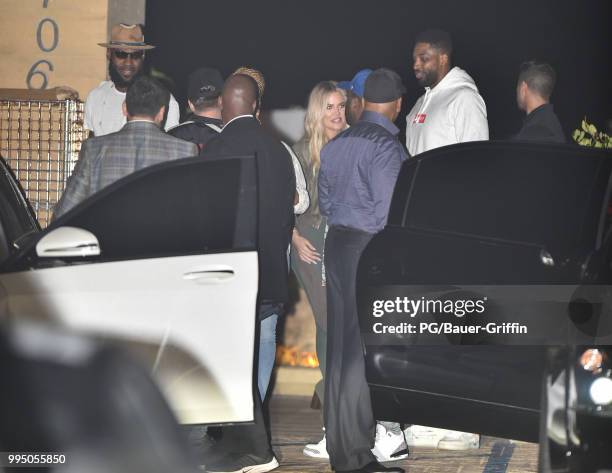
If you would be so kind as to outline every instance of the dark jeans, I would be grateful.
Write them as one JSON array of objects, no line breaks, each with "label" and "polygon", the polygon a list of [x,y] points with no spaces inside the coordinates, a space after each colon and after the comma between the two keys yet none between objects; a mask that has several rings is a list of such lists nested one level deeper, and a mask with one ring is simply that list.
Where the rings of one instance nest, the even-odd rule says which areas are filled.
[{"label": "dark jeans", "polygon": [[337,470],[345,470],[358,469],[375,460],[371,451],[375,436],[375,421],[373,417],[369,390],[365,376],[365,365],[358,321],[355,286],[357,267],[361,253],[373,235],[368,233],[342,227],[330,226],[325,245],[325,259],[327,283],[328,322],[327,327],[327,358],[325,377],[325,393],[324,416],[326,431],[327,447],[332,467]]}]

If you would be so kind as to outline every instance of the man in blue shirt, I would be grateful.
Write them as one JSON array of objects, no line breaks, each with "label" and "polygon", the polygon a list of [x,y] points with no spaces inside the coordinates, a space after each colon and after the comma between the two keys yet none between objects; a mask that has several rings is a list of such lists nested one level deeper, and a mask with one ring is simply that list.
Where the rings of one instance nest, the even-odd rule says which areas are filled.
[{"label": "man in blue shirt", "polygon": [[328,311],[328,337],[324,416],[330,462],[334,471],[349,473],[404,472],[401,468],[388,468],[379,464],[371,451],[374,443],[375,427],[360,340],[355,289],[357,266],[361,253],[371,238],[385,226],[393,190],[402,162],[408,157],[397,137],[399,130],[393,123],[400,111],[402,96],[405,91],[400,78],[394,71],[382,68],[372,72],[366,81],[364,95],[364,111],[359,121],[327,144],[321,151],[321,165],[319,177],[319,201],[321,214],[327,216],[329,228],[325,245]]}]

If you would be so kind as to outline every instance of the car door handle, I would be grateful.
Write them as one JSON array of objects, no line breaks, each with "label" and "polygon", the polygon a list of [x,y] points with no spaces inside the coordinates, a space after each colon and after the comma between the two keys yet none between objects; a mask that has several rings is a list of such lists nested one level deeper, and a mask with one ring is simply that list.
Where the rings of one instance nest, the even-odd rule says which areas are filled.
[{"label": "car door handle", "polygon": [[194,281],[201,284],[218,284],[227,282],[235,277],[235,273],[233,269],[228,267],[229,268],[220,268],[197,270],[187,272],[182,275],[184,280]]}]

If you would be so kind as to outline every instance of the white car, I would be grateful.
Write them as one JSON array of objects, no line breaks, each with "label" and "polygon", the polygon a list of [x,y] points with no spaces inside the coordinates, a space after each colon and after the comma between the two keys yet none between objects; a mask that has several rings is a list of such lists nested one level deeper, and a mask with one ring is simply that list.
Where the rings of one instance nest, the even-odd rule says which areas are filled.
[{"label": "white car", "polygon": [[253,420],[252,378],[258,273],[256,232],[257,226],[257,191],[253,156],[211,159],[189,158],[150,167],[125,177],[91,197],[41,231],[19,185],[2,159],[0,168],[0,320],[23,321],[40,321],[122,345],[147,364],[179,421],[184,424],[240,422]]}]

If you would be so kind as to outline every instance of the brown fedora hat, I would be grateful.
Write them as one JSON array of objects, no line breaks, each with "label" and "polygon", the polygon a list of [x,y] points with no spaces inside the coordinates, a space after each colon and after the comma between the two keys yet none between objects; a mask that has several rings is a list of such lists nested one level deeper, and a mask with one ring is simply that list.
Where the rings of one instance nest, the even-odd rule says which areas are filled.
[{"label": "brown fedora hat", "polygon": [[155,46],[144,44],[144,37],[141,26],[137,24],[129,25],[121,23],[113,26],[111,30],[111,37],[109,43],[98,43],[101,47],[116,49],[125,49],[144,50],[153,49]]}]

